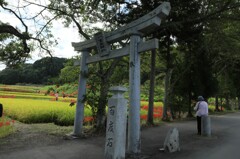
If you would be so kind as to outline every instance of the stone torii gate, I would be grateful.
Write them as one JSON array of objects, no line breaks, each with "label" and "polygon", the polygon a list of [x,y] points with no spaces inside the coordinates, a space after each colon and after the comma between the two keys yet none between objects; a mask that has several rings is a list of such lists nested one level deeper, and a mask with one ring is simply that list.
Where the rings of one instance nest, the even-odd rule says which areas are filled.
[{"label": "stone torii gate", "polygon": [[[129,153],[137,154],[140,153],[141,140],[140,139],[140,55],[139,53],[158,48],[158,39],[154,39],[147,41],[143,41],[143,37],[151,33],[160,26],[161,22],[169,13],[171,8],[169,2],[163,2],[161,5],[149,13],[138,19],[114,31],[110,32],[103,32],[95,34],[95,37],[89,40],[82,42],[74,43],[73,41],[72,45],[76,51],[80,51],[82,54],[80,66],[80,72],[78,91],[77,104],[74,125],[74,130],[73,135],[78,136],[82,135],[83,122],[84,116],[84,100],[86,93],[86,83],[87,79],[86,75],[88,71],[88,64],[96,62],[120,57],[130,55],[129,67],[129,106],[128,129],[128,140],[127,149]],[[114,43],[125,39],[130,37],[130,44],[127,45],[119,49],[113,50],[110,49],[110,45]],[[93,48],[98,50],[98,54],[92,56],[89,54]]]}]

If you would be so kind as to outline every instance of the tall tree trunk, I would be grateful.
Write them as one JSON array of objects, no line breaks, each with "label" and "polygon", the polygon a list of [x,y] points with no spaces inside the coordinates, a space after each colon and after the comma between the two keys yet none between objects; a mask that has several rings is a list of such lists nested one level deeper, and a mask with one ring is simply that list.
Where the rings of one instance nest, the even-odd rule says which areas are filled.
[{"label": "tall tree trunk", "polygon": [[112,76],[114,69],[117,65],[120,62],[121,58],[117,59],[115,59],[111,64],[109,68],[104,71],[103,67],[102,62],[99,62],[99,69],[100,67],[99,73],[101,77],[100,94],[98,102],[98,108],[96,118],[97,118],[96,125],[96,131],[104,131],[106,127],[106,108],[108,100],[107,99],[108,91],[110,87],[110,77]]},{"label": "tall tree trunk", "polygon": [[100,90],[100,94],[98,102],[98,106],[97,117],[96,129],[100,131],[101,130],[105,130],[106,124],[106,114],[105,110],[107,103],[107,98],[109,87],[109,82],[105,82],[107,81],[103,78],[101,78],[102,83],[100,87],[101,87]]},{"label": "tall tree trunk", "polygon": [[231,109],[228,95],[227,94],[225,100],[226,98],[226,107],[229,111]]},{"label": "tall tree trunk", "polygon": [[[170,81],[173,69],[171,69],[171,57],[170,52],[171,40],[170,38],[171,34],[168,30],[167,41],[168,39],[167,44],[167,49],[166,64],[167,62],[166,68],[165,83],[164,88],[165,86],[164,101],[163,114],[163,118],[161,119],[166,120],[168,119],[168,115],[167,112],[169,107],[170,109],[169,104],[169,96],[171,91],[170,90]],[[171,112],[173,111],[171,110],[170,110]]]},{"label": "tall tree trunk", "polygon": [[152,125],[154,124],[153,120],[153,116],[154,102],[154,94],[155,78],[155,66],[156,54],[156,50],[152,50],[151,59],[151,67],[150,82],[149,97],[149,101],[148,114],[147,123]]},{"label": "tall tree trunk", "polygon": [[188,113],[187,117],[193,117],[192,110],[192,105],[191,101],[192,97],[191,92],[191,88],[188,93]]},{"label": "tall tree trunk", "polygon": [[215,99],[215,111],[219,111],[219,105],[218,96],[216,96]]},{"label": "tall tree trunk", "polygon": [[167,112],[169,107],[169,103],[170,87],[170,81],[172,73],[172,69],[168,69],[165,76],[165,82],[164,89],[165,87],[164,99],[163,114],[163,120],[164,120],[168,119],[168,115]]},{"label": "tall tree trunk", "polygon": [[220,97],[220,101],[221,109],[219,110],[223,111],[223,107],[222,104],[223,106],[223,101],[222,97]]},{"label": "tall tree trunk", "polygon": [[238,103],[238,110],[240,110],[240,96],[237,97]]},{"label": "tall tree trunk", "polygon": [[193,85],[192,73],[193,67],[192,58],[192,54],[193,50],[191,45],[189,44],[191,43],[188,43],[189,55],[189,57],[187,59],[188,63],[190,63],[190,72],[189,77],[190,81],[188,87],[188,96],[187,94],[188,100],[188,113],[187,117],[191,117],[189,118],[193,117],[192,110],[192,102],[191,104],[192,98],[192,91],[193,87],[192,83]]}]

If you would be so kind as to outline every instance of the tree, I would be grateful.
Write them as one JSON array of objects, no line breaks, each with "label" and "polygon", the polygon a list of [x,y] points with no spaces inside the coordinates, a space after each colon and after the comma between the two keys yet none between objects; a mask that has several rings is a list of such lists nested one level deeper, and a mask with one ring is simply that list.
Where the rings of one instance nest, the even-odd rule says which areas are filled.
[{"label": "tree", "polygon": [[[0,75],[1,83],[6,84],[26,83],[37,84],[47,84],[45,83],[50,82],[52,83],[51,79],[60,75],[60,71],[63,67],[63,63],[65,63],[66,59],[64,58],[59,58],[55,57],[51,58],[50,57],[46,57],[39,60],[38,60],[32,64],[22,64],[17,67],[13,68],[7,68],[0,72]],[[14,74],[15,71],[16,77],[17,78],[11,79]],[[9,81],[7,80],[9,77]]]},{"label": "tree", "polygon": [[78,59],[72,58],[72,59],[68,59],[66,63],[64,64],[64,68],[61,69],[61,72],[59,76],[61,82],[64,83],[76,83],[78,80],[80,71],[79,66],[74,66],[74,61]]},{"label": "tree", "polygon": [[[8,66],[15,66],[24,62],[25,62],[26,58],[30,57],[30,53],[32,49],[32,45],[28,43],[32,40],[37,41],[36,45],[38,45],[41,49],[45,51],[51,56],[51,54],[48,48],[48,44],[53,44],[51,40],[50,39],[51,35],[49,31],[48,30],[48,26],[46,25],[42,28],[38,28],[39,30],[34,33],[29,31],[29,27],[26,22],[30,19],[30,20],[35,21],[36,24],[38,20],[37,17],[41,16],[43,14],[39,14],[32,16],[34,17],[27,17],[24,13],[22,14],[20,10],[22,9],[24,10],[27,6],[19,6],[13,7],[16,5],[9,6],[7,2],[5,0],[1,0],[0,3],[1,10],[0,11],[4,12],[8,12],[14,16],[22,25],[22,27],[18,28],[8,23],[4,23],[0,20],[0,34],[1,38],[0,39],[2,43],[0,46],[1,48],[0,56],[0,60],[4,62]],[[18,9],[18,12],[15,10]]]},{"label": "tree", "polygon": [[[188,91],[187,96],[181,95],[188,103],[189,114],[191,114],[191,100],[196,97],[192,95],[194,90],[193,83],[194,83],[193,79],[195,75],[190,72],[194,71],[193,64],[191,60],[197,52],[193,49],[198,46],[197,41],[199,38],[201,40],[204,35],[204,30],[212,20],[217,19],[221,19],[225,17],[221,16],[225,13],[235,13],[240,11],[238,9],[240,5],[238,1],[233,1],[223,0],[221,1],[171,1],[171,5],[172,7],[170,16],[168,18],[168,22],[161,25],[161,27],[154,33],[154,37],[158,37],[163,43],[159,46],[164,46],[159,50],[165,50],[163,55],[164,55],[166,62],[166,72],[165,93],[164,112],[164,116],[166,116],[167,107],[171,109],[171,103],[169,103],[174,84],[179,83],[179,82],[171,80],[172,78],[171,72],[176,69],[177,70],[176,66],[173,62],[176,60],[171,51],[176,46],[184,49],[184,53],[189,55],[185,55],[182,57],[186,57],[189,65],[186,70],[182,70],[185,74],[187,80],[185,88],[189,88]],[[116,18],[120,24],[126,23],[133,19],[137,19],[136,18],[158,6],[162,2],[156,1],[152,1],[140,0],[141,3],[133,4],[139,7],[132,7],[131,5],[127,5],[128,10],[127,12],[123,12]],[[227,15],[226,17],[230,18],[230,14]],[[180,78],[175,78],[175,80],[180,80]],[[187,70],[190,73],[186,73]],[[163,51],[158,51],[161,53]]]},{"label": "tree", "polygon": [[0,72],[0,83],[5,84],[17,84],[15,83],[19,82],[20,76],[20,74],[18,70],[10,68],[7,68]]},{"label": "tree", "polygon": [[50,78],[55,77],[59,75],[61,70],[64,66],[64,64],[66,61],[66,59],[64,58],[52,57],[46,57],[44,58],[43,58],[34,62],[33,67],[35,69],[42,73],[40,73],[38,78],[42,79],[41,80],[41,83],[46,83],[48,82]]},{"label": "tree", "polygon": [[[238,78],[239,76],[238,72],[239,60],[239,46],[240,40],[238,36],[239,32],[239,18],[238,18],[240,14],[239,9],[235,8],[227,12],[224,12],[219,15],[219,17],[213,19],[208,24],[205,31],[205,40],[209,47],[208,50],[211,55],[212,60],[212,64],[214,71],[214,75],[218,80],[219,85],[218,86],[218,91],[215,95],[221,99],[224,98],[235,98],[239,92]],[[218,108],[215,109],[218,110]]]},{"label": "tree", "polygon": [[20,72],[20,78],[18,83],[22,83],[35,84],[43,84],[41,83],[41,79],[40,77],[41,73],[38,69],[34,69],[33,66],[33,64],[24,64],[20,65],[20,67],[16,68],[14,68],[14,69]]}]

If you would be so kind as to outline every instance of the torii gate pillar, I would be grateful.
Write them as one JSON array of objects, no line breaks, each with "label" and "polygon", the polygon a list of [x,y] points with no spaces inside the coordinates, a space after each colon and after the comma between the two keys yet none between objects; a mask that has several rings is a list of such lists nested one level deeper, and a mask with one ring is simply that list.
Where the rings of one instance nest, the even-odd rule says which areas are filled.
[{"label": "torii gate pillar", "polygon": [[130,88],[129,99],[130,105],[129,109],[128,128],[128,139],[127,152],[131,154],[139,154],[140,152],[141,139],[140,138],[140,55],[138,51],[138,45],[140,41],[140,36],[138,35],[132,35],[130,38],[130,48],[129,75],[129,82]]},{"label": "torii gate pillar", "polygon": [[74,126],[73,135],[76,136],[80,136],[82,135],[82,131],[84,116],[84,105],[86,93],[86,86],[87,78],[86,76],[88,72],[88,67],[86,63],[86,59],[89,53],[88,51],[84,50],[82,53],[80,69],[79,81],[78,88],[78,92],[76,108],[76,113],[74,122]]}]

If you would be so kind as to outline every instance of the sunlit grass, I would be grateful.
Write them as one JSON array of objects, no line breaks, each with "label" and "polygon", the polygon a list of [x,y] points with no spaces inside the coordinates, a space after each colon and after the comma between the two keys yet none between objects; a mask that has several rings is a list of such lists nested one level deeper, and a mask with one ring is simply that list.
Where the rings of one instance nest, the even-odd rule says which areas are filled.
[{"label": "sunlit grass", "polygon": [[9,135],[10,134],[14,132],[14,128],[13,126],[15,121],[3,116],[4,117],[0,117],[0,138],[2,138]]},{"label": "sunlit grass", "polygon": [[[49,122],[60,123],[60,125],[73,125],[74,121],[75,112],[76,106],[69,107],[69,103],[57,101],[36,100],[30,99],[11,99],[5,98],[0,100],[3,105],[5,114],[13,119],[15,119],[21,122],[28,123],[47,123]],[[86,106],[85,112],[85,116],[91,116],[91,110],[89,110]]]},{"label": "sunlit grass", "polygon": [[[32,99],[46,100],[50,100],[54,101],[55,99],[55,97],[53,96],[46,95],[38,93],[34,93],[20,92],[14,92],[0,91],[0,97],[3,98],[17,98]],[[64,97],[66,98],[60,97],[59,96],[58,100],[61,101],[65,102],[76,101],[76,98]]]},{"label": "sunlit grass", "polygon": [[[163,103],[161,102],[154,102],[154,107],[159,107],[159,106],[163,107]],[[147,101],[141,101],[140,105],[143,106],[148,105],[150,103]]]}]

